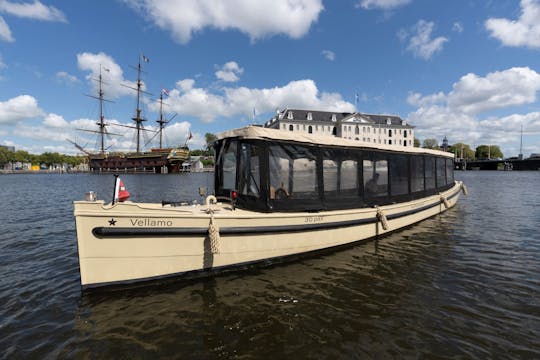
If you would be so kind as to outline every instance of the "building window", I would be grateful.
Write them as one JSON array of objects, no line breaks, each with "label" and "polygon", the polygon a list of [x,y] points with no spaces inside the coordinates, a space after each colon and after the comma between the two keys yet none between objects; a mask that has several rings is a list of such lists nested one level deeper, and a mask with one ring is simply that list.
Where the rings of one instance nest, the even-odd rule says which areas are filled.
[{"label": "building window", "polygon": [[294,112],[290,111],[288,113],[288,119],[291,119],[292,121],[293,117],[293,113]]},{"label": "building window", "polygon": [[299,124],[296,125],[296,129],[298,132],[299,128]]},{"label": "building window", "polygon": [[404,134],[404,138],[407,138],[407,132],[405,129]]},{"label": "building window", "polygon": [[332,135],[337,136],[337,128],[336,127],[332,127]]},{"label": "building window", "polygon": [[388,141],[389,146],[390,145],[392,145],[392,141],[390,138]]},{"label": "building window", "polygon": [[334,114],[332,114],[331,120],[332,122],[336,122],[337,120],[336,115]]},{"label": "building window", "polygon": [[388,132],[388,136],[391,137],[392,137],[392,129],[389,129]]},{"label": "building window", "polygon": [[282,124],[282,129],[285,130],[286,130],[287,127],[286,124]]},{"label": "building window", "polygon": [[307,120],[312,120],[313,118],[312,119],[312,114],[313,113],[309,112],[307,114]]},{"label": "building window", "polygon": [[358,135],[359,133],[359,128],[357,125],[355,128],[355,134]]},{"label": "building window", "polygon": [[311,124],[309,127],[308,125],[308,133],[310,134],[314,133],[313,132]]},{"label": "building window", "polygon": [[289,131],[293,131],[293,125],[291,125],[293,124],[289,125]]}]

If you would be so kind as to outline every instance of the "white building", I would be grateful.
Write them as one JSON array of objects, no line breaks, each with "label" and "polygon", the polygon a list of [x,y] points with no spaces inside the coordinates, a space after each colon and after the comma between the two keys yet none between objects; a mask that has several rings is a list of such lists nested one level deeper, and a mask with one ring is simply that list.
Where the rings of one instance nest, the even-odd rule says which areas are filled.
[{"label": "white building", "polygon": [[289,109],[285,109],[279,113],[265,124],[264,127],[279,129],[286,131],[314,134],[322,136],[335,136],[367,143],[373,143],[390,145],[395,146],[414,146],[414,127],[408,124],[398,116],[392,115],[378,115],[358,113],[346,113]]}]

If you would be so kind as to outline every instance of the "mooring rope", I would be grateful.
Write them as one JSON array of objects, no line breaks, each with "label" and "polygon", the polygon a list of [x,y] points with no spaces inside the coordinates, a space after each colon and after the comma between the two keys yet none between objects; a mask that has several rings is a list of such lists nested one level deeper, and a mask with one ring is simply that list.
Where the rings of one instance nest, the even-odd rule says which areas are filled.
[{"label": "mooring rope", "polygon": [[207,211],[210,215],[210,220],[208,230],[208,234],[210,242],[210,249],[212,254],[217,254],[220,250],[220,239],[219,226],[215,223],[214,218],[214,210],[213,206],[217,201],[216,196],[211,195],[206,198],[206,204],[208,207]]},{"label": "mooring rope", "polygon": [[377,218],[381,223],[383,230],[388,230],[389,228],[388,220],[387,219],[385,214],[377,206],[377,212],[376,216]]},{"label": "mooring rope", "polygon": [[440,197],[440,201],[444,204],[445,208],[447,208],[447,210],[450,206],[450,204],[447,199],[447,198],[441,195]]},{"label": "mooring rope", "polygon": [[220,247],[220,238],[219,227],[214,221],[213,211],[212,210],[211,214],[209,226],[208,231],[208,233],[210,241],[210,246],[212,254],[216,254],[219,253]]}]

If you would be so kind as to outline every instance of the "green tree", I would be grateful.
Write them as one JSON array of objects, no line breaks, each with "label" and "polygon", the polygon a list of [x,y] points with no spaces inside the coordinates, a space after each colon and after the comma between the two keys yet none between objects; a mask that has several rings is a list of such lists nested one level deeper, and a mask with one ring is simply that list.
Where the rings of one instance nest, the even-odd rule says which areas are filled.
[{"label": "green tree", "polygon": [[462,143],[457,143],[455,144],[450,146],[449,151],[455,154],[456,158],[462,158],[462,157],[468,160],[471,160],[475,158],[475,151],[471,149],[470,145]]},{"label": "green tree", "polygon": [[9,151],[5,148],[0,148],[0,165],[4,166],[3,165],[11,161],[12,156],[13,156],[11,151]]},{"label": "green tree", "polygon": [[207,133],[205,134],[206,146],[206,150],[209,151],[213,156],[214,152],[213,145],[216,140],[217,139],[215,135],[211,133]]},{"label": "green tree", "polygon": [[423,145],[422,146],[423,148],[432,149],[437,149],[439,148],[437,140],[433,138],[428,138],[423,141]]},{"label": "green tree", "polygon": [[476,152],[475,154],[477,159],[481,160],[488,159],[503,158],[503,155],[498,145],[480,145],[476,148]]},{"label": "green tree", "polygon": [[415,137],[414,140],[414,147],[420,147],[421,143],[420,144],[420,140]]}]

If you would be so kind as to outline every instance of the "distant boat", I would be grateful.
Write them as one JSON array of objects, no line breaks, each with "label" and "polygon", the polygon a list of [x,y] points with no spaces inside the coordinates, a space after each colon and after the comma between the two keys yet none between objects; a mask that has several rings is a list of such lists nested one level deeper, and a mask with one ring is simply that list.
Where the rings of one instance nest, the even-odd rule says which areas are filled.
[{"label": "distant boat", "polygon": [[[144,129],[143,122],[147,120],[141,117],[140,100],[140,96],[143,91],[142,86],[141,76],[142,68],[140,57],[137,68],[138,73],[137,82],[137,88],[131,88],[137,92],[137,96],[136,115],[131,119],[135,122],[135,126],[122,125],[118,124],[108,124],[104,121],[103,106],[103,102],[108,100],[104,99],[104,93],[102,87],[103,82],[101,70],[97,80],[99,85],[98,90],[98,96],[90,96],[100,101],[100,120],[95,124],[99,126],[98,130],[78,129],[77,130],[99,134],[100,138],[100,149],[97,153],[89,151],[75,142],[67,139],[81,151],[87,154],[89,170],[92,172],[134,172],[173,173],[182,171],[182,163],[189,159],[189,150],[187,143],[191,137],[191,133],[183,146],[179,147],[163,147],[163,128],[173,119],[164,120],[163,115],[163,91],[160,92],[160,118],[156,121],[159,125],[159,131]],[[126,127],[136,130],[136,151],[131,153],[113,152],[108,152],[105,146],[105,138],[107,135],[118,136],[122,134],[112,133],[107,130],[108,125]],[[146,152],[141,152],[141,132],[148,131],[155,133],[152,139],[159,134],[159,148],[153,148]]]},{"label": "distant boat", "polygon": [[462,191],[467,192],[464,183],[454,180],[453,153],[411,147],[399,148],[378,144],[361,144],[356,141],[311,135],[298,135],[279,130],[250,126],[217,135],[215,171],[215,194],[207,196],[204,205],[162,202],[158,203],[114,202],[107,204],[88,192],[86,201],[74,201],[81,281],[82,288],[146,281],[174,276],[199,276],[222,270],[261,262],[265,263],[380,236],[441,213],[455,205]]}]

